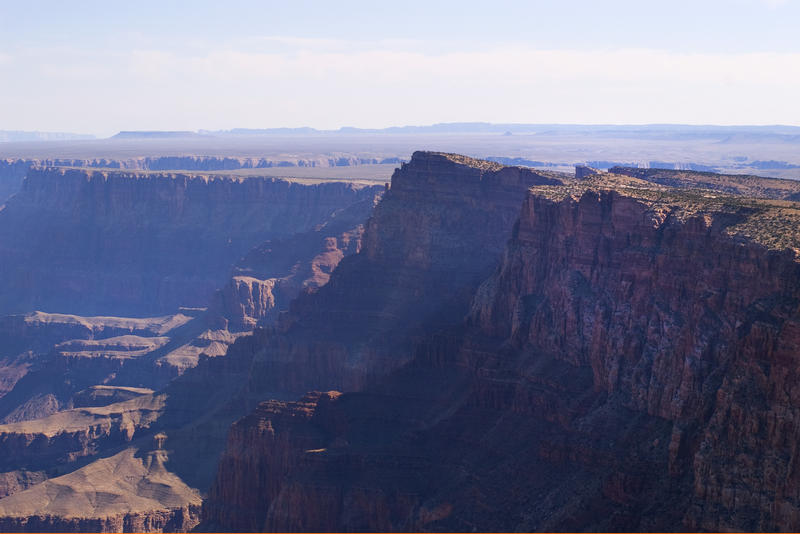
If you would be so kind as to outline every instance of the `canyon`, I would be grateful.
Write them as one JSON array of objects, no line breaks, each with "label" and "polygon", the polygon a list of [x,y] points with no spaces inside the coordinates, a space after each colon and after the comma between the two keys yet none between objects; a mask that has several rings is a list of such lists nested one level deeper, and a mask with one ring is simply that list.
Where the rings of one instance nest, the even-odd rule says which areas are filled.
[{"label": "canyon", "polygon": [[0,214],[0,440],[0,529],[7,531],[324,531],[795,530],[800,528],[800,484],[795,463],[800,401],[794,386],[800,343],[800,189],[792,180],[622,167],[580,177],[437,152],[415,152],[386,186],[366,180],[308,182],[261,176],[219,176],[184,170],[81,168],[37,164],[26,169],[19,187]]},{"label": "canyon", "polygon": [[[0,245],[5,276],[0,288],[8,315],[0,317],[0,445],[4,452],[0,478],[0,496],[4,496],[3,530],[186,531],[199,521],[201,494],[169,470],[170,454],[152,424],[163,416],[165,396],[156,392],[204,359],[224,356],[229,345],[262,322],[273,321],[297,294],[320,286],[343,257],[358,251],[364,222],[385,187],[366,181],[312,181],[253,176],[239,177],[47,167],[30,167],[19,190],[0,211]],[[244,278],[252,287],[263,287],[259,298],[233,289],[233,300],[224,298],[230,288],[239,288]]]}]

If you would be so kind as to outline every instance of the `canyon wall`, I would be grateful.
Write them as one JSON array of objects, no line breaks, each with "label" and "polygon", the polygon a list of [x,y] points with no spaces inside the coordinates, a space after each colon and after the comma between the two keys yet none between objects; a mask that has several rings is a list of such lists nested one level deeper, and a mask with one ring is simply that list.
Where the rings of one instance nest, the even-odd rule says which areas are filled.
[{"label": "canyon wall", "polygon": [[[296,404],[265,403],[234,427],[204,508],[205,524],[221,529],[294,531],[391,530],[489,531],[532,530],[797,530],[800,526],[800,482],[795,465],[800,402],[793,387],[800,354],[800,265],[796,251],[778,247],[751,228],[770,220],[799,222],[796,205],[699,194],[676,193],[645,181],[604,176],[579,185],[535,187],[527,197],[500,263],[472,294],[469,312],[416,338],[406,356],[407,364],[356,392],[326,396],[321,410],[317,394]],[[375,220],[369,223],[362,256],[380,257],[381,246],[368,237]],[[420,250],[397,229],[392,252]],[[251,513],[235,517],[232,511],[247,509]],[[409,256],[424,265],[425,254]],[[475,257],[463,249],[461,259]]]},{"label": "canyon wall", "polygon": [[171,312],[182,306],[206,306],[215,288],[223,286],[235,262],[256,245],[268,239],[309,231],[348,205],[373,197],[381,188],[360,187],[342,182],[306,185],[270,178],[213,178],[183,174],[154,174],[50,168],[31,168],[21,188],[0,213],[0,313],[25,312],[35,309],[70,313],[133,316]]}]

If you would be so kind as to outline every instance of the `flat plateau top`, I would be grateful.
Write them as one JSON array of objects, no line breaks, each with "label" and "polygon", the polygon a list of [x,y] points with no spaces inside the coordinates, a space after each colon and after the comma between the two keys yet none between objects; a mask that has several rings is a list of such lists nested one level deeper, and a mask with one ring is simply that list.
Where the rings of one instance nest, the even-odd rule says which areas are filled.
[{"label": "flat plateau top", "polygon": [[381,184],[389,182],[394,171],[399,166],[395,164],[369,164],[363,165],[336,167],[281,167],[211,171],[173,170],[150,170],[60,166],[46,168],[51,169],[77,170],[90,174],[96,172],[108,175],[137,176],[187,176],[191,178],[207,179],[228,179],[237,180],[249,178],[273,178],[306,185],[312,185],[330,182],[345,182],[363,186]]},{"label": "flat plateau top", "polygon": [[530,189],[533,194],[557,201],[561,201],[570,198],[577,201],[587,192],[606,192],[611,191],[645,204],[653,211],[667,213],[676,220],[683,221],[693,217],[703,217],[709,226],[715,223],[723,225],[725,234],[757,243],[774,250],[790,249],[794,252],[796,261],[800,261],[800,201],[752,197],[693,187],[669,187],[632,177],[613,174],[600,174],[585,180],[572,180],[562,185],[535,186]]}]

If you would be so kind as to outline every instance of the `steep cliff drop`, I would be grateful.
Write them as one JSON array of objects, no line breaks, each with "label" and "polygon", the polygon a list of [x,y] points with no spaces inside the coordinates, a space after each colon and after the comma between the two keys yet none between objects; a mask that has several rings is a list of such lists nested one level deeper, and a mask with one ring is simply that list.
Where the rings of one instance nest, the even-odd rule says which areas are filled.
[{"label": "steep cliff drop", "polygon": [[[605,174],[581,182],[531,188],[497,269],[472,293],[470,310],[463,321],[442,322],[416,339],[403,365],[355,393],[311,393],[296,403],[266,402],[234,426],[204,507],[205,525],[226,530],[326,531],[373,530],[507,531],[512,530],[797,530],[800,526],[796,441],[800,404],[795,387],[800,348],[800,206],[792,202],[727,196],[716,191],[665,187],[635,178]],[[427,185],[435,192],[441,183],[432,177]],[[373,242],[366,238],[366,259]]]}]

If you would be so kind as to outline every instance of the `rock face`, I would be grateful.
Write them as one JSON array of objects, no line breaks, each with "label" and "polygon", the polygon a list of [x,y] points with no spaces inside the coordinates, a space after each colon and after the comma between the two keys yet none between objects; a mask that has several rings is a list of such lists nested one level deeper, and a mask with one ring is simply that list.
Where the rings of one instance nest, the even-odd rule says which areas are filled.
[{"label": "rock face", "polygon": [[135,316],[172,312],[180,306],[205,306],[215,289],[223,285],[234,263],[250,249],[268,238],[278,238],[308,231],[325,222],[335,212],[367,198],[372,199],[380,187],[360,187],[342,182],[305,185],[272,178],[213,178],[183,174],[140,173],[49,168],[31,168],[21,188],[0,213],[0,313],[25,312],[36,309],[59,312]]},{"label": "rock face", "polygon": [[[161,423],[178,443],[172,465],[195,486],[206,489],[215,477],[213,467],[225,444],[224,429],[268,398],[295,399],[310,390],[355,389],[401,366],[411,358],[414,340],[430,328],[459,323],[469,310],[470,296],[497,263],[529,187],[538,184],[560,184],[564,176],[512,168],[454,155],[419,152],[393,176],[393,182],[365,226],[360,253],[343,258],[320,290],[300,295],[280,320],[236,341],[224,358],[206,359],[167,386],[168,402]],[[326,261],[312,262],[310,271],[325,274]],[[330,249],[325,255],[337,254],[330,239]],[[337,236],[338,250],[346,241]],[[266,271],[255,277],[262,280]]]},{"label": "rock face", "polygon": [[418,152],[394,174],[391,185],[365,226],[360,253],[342,260],[329,282],[312,295],[301,295],[277,329],[278,335],[262,333],[265,346],[255,354],[242,354],[236,357],[253,358],[249,388],[255,396],[267,391],[296,397],[311,389],[355,390],[369,379],[386,373],[408,361],[411,340],[429,328],[458,321],[468,310],[470,293],[490,272],[500,256],[529,187],[539,184],[560,184],[561,175],[511,167],[449,154]]},{"label": "rock face", "polygon": [[0,160],[0,175],[9,174],[11,168],[25,168],[21,176],[31,167],[73,167],[107,169],[164,171],[169,170],[192,171],[219,171],[249,169],[258,169],[278,167],[333,167],[384,164],[399,164],[403,162],[397,157],[379,158],[368,158],[351,155],[332,155],[312,158],[291,157],[287,159],[243,157],[197,156],[142,156],[123,159],[103,158],[54,158],[20,159],[12,158]]},{"label": "rock face", "polygon": [[[47,207],[48,220],[94,232],[86,241],[110,247],[106,232],[133,227],[134,216],[159,222],[147,231],[163,246],[196,237],[225,249],[208,224],[225,218],[225,229],[253,223],[272,232],[239,258],[206,314],[133,320],[34,313],[0,320],[0,334],[18,344],[2,353],[10,371],[1,375],[0,408],[31,398],[30,411],[62,410],[31,422],[25,413],[0,429],[0,530],[186,530],[198,522],[200,491],[208,490],[201,527],[222,530],[351,531],[670,530],[799,530],[800,479],[795,468],[800,401],[795,393],[800,343],[800,209],[789,193],[764,194],[761,200],[727,195],[725,178],[695,175],[677,188],[655,176],[593,175],[581,180],[440,153],[417,153],[399,171],[362,230],[363,215],[373,206],[376,191],[336,185],[330,204],[287,183],[133,174],[121,185],[118,173],[88,173],[56,183],[59,193],[23,189],[5,208],[40,233],[38,216],[22,217],[24,202]],[[730,193],[745,195],[777,190],[772,183],[734,182]],[[182,371],[157,385],[138,380],[161,366]],[[36,397],[35,373],[50,373],[52,398]],[[173,251],[207,262],[181,242]],[[305,219],[291,227],[275,213]],[[30,363],[50,343],[46,363]],[[77,212],[91,213],[85,227]],[[697,190],[702,177],[712,190]],[[209,200],[227,198],[224,209]],[[78,171],[47,171],[62,177]]]},{"label": "rock face", "polygon": [[[0,530],[186,531],[199,520],[200,493],[185,484],[192,477],[175,471],[182,454],[161,450],[174,418],[164,417],[164,394],[153,393],[203,360],[225,356],[228,346],[258,324],[274,320],[298,293],[313,291],[324,285],[341,258],[359,251],[364,222],[385,187],[339,182],[308,185],[269,178],[210,178],[206,176],[33,168],[20,191],[0,212],[0,270],[6,275],[0,283],[0,312],[34,306],[71,312],[100,311],[104,316],[35,312],[0,317],[0,423],[0,491]],[[191,434],[199,420],[180,419],[174,442],[182,449],[186,439],[205,445]],[[194,404],[213,396],[213,388],[193,391],[176,402]],[[174,315],[139,318],[117,316],[164,308]],[[176,307],[177,303],[208,305],[212,287],[222,287],[209,308]],[[156,452],[141,444],[155,438],[158,444]],[[225,425],[214,430],[224,439]]]},{"label": "rock face", "polygon": [[[639,180],[602,176],[571,185],[535,187],[527,197],[498,266],[472,293],[469,313],[435,323],[407,352],[407,364],[359,391],[325,398],[324,410],[314,394],[297,404],[269,402],[235,425],[204,509],[206,524],[221,529],[296,531],[391,530],[503,531],[516,530],[797,530],[800,526],[800,487],[795,446],[800,406],[794,387],[800,355],[800,262],[795,251],[770,248],[774,244],[752,229],[752,221],[800,220],[798,206],[779,202],[748,202],[715,194],[679,193]],[[304,301],[296,312],[314,316],[312,303],[321,303],[350,267],[354,279],[369,280],[369,271],[354,268],[379,258],[403,259],[422,270],[437,263],[423,243],[445,244],[450,268],[475,251],[433,233],[413,217],[406,228],[382,224],[392,196],[388,195],[367,227],[363,252],[337,269],[329,285]],[[286,342],[283,349],[304,367],[311,361]],[[428,183],[429,195],[442,194],[432,172]],[[238,520],[236,510],[256,510]],[[269,344],[256,336],[252,344]],[[402,314],[391,318],[402,325]]]}]

